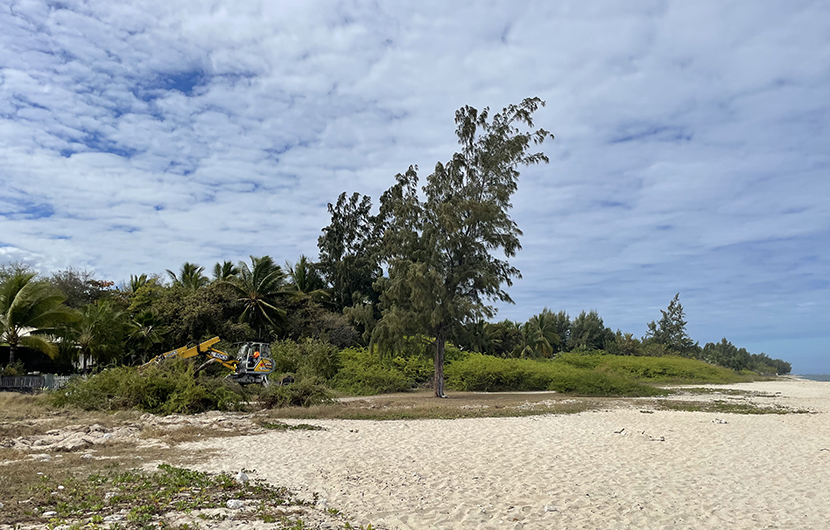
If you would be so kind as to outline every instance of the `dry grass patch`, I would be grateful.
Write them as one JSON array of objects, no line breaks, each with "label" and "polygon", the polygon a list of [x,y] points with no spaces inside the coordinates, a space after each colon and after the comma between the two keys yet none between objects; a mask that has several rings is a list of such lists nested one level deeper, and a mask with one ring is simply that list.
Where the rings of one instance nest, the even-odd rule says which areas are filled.
[{"label": "dry grass patch", "polygon": [[313,419],[356,419],[379,420],[422,419],[447,419],[489,417],[510,417],[549,414],[568,414],[601,408],[611,401],[598,398],[575,398],[551,392],[497,393],[485,393],[463,392],[452,393],[448,399],[436,399],[430,390],[402,394],[392,394],[355,398],[342,398],[338,403],[306,407],[291,407],[270,410],[266,413],[268,418]]},{"label": "dry grass patch", "polygon": [[[46,455],[13,455],[24,458],[0,466],[0,496],[5,502],[0,514],[0,525],[20,525],[53,528],[68,524],[70,528],[198,529],[209,521],[229,520],[259,522],[261,528],[354,528],[339,511],[314,508],[316,498],[301,500],[284,488],[270,485],[260,480],[239,479],[224,473],[217,474],[194,471],[182,467],[210,457],[210,452],[201,451],[197,454],[172,449],[138,448],[125,444],[103,447],[91,454],[70,453]],[[269,522],[274,526],[261,526]]]},{"label": "dry grass patch", "polygon": [[240,436],[248,434],[254,434],[263,431],[254,427],[247,429],[218,429],[209,425],[183,425],[178,427],[164,426],[156,426],[145,427],[141,432],[140,437],[146,440],[158,440],[166,444],[175,445],[181,443],[190,442],[212,438],[220,438]]},{"label": "dry grass patch", "polygon": [[34,418],[42,417],[45,410],[49,408],[47,404],[47,397],[42,394],[24,394],[13,392],[0,392],[0,421],[17,421]]},{"label": "dry grass patch", "polygon": [[656,400],[655,407],[659,410],[671,410],[695,412],[705,412],[724,413],[757,415],[762,414],[808,414],[812,412],[804,409],[795,409],[775,404],[763,405],[758,404],[747,401],[729,401],[716,399],[711,401],[669,400]]}]

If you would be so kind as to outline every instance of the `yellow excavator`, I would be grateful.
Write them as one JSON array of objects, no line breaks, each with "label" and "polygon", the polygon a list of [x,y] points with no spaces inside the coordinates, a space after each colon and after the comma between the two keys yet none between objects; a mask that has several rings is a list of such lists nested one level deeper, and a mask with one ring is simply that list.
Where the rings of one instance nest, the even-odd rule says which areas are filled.
[{"label": "yellow excavator", "polygon": [[158,355],[140,367],[141,369],[153,364],[159,364],[168,359],[175,358],[188,359],[203,354],[209,359],[196,370],[200,370],[212,362],[218,362],[233,371],[227,377],[243,385],[252,384],[269,385],[268,375],[273,372],[275,366],[270,353],[270,343],[250,342],[242,343],[236,359],[212,346],[221,341],[218,336],[194,346],[186,346]]}]

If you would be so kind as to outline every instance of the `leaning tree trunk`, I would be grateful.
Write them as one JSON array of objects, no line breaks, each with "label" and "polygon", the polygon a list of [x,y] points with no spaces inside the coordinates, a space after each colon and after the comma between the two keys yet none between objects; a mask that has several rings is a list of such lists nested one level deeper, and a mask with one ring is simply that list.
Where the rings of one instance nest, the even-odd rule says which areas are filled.
[{"label": "leaning tree trunk", "polygon": [[444,393],[444,370],[445,340],[442,334],[439,333],[436,337],[435,344],[434,367],[435,370],[434,381],[435,396],[441,398],[447,397]]}]

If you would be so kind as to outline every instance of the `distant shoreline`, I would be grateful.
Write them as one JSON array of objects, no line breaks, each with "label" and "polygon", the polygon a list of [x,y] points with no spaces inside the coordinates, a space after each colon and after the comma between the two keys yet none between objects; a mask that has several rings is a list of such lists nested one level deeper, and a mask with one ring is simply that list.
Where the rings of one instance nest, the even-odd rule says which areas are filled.
[{"label": "distant shoreline", "polygon": [[830,382],[830,374],[794,374],[794,377],[797,377],[803,379],[814,381],[826,382]]}]

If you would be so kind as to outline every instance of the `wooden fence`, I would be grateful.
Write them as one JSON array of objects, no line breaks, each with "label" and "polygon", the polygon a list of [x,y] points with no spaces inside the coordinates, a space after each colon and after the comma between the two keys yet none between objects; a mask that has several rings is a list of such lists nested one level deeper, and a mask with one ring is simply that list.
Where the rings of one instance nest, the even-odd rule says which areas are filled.
[{"label": "wooden fence", "polygon": [[61,376],[50,374],[35,376],[6,376],[0,377],[0,390],[6,391],[33,392],[49,389],[53,390],[59,388],[64,385],[70,380],[72,376]]}]

